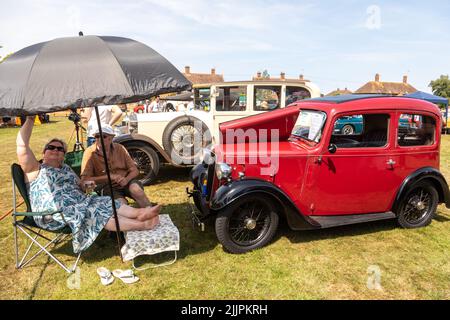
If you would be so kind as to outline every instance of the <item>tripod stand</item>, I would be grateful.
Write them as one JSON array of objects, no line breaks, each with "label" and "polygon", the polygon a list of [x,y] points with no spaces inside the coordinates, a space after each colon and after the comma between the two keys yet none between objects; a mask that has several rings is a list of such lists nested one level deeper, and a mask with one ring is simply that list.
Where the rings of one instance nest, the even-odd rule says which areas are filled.
[{"label": "tripod stand", "polygon": [[69,115],[69,120],[73,121],[75,126],[68,143],[70,144],[75,134],[76,140],[72,152],[67,152],[65,156],[65,163],[69,165],[78,176],[80,176],[83,156],[84,152],[84,145],[80,139],[80,135],[82,138],[82,133],[87,130],[80,125],[80,119],[79,115],[75,112]]},{"label": "tripod stand", "polygon": [[[81,118],[76,112],[72,110],[72,113],[68,116],[69,120],[73,121],[75,126],[75,127],[69,139],[69,143],[71,142],[74,136],[75,133],[76,135],[76,142],[75,140],[73,151],[84,151],[84,147],[83,143],[80,139],[80,130],[86,132],[86,129],[80,124]],[[81,132],[81,136],[83,136],[83,132]]]},{"label": "tripod stand", "polygon": [[78,151],[83,150],[84,152],[84,146],[81,140],[80,139],[80,129],[86,132],[86,129],[78,122],[74,122],[75,126],[74,131],[72,134],[72,137],[75,131],[76,133],[76,140],[74,146],[73,151]]}]

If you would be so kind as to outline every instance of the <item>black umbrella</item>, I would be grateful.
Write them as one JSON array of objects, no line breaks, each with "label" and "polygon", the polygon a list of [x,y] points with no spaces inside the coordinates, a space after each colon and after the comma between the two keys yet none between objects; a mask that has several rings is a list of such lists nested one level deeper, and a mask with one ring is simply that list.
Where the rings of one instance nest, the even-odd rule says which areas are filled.
[{"label": "black umbrella", "polygon": [[[4,62],[0,64],[0,116],[21,116],[38,114],[82,107],[95,107],[100,134],[103,153],[107,164],[107,160],[97,105],[119,104],[142,100],[159,94],[190,89],[191,84],[170,62],[155,51],[142,43],[126,38],[106,36],[85,36],[62,38],[29,46],[12,55]],[[106,164],[105,169],[108,178],[116,226],[119,235],[120,230],[112,190],[109,168]],[[118,236],[119,248],[120,253],[120,241]]]},{"label": "black umbrella", "polygon": [[133,102],[164,93],[186,90],[190,88],[190,82],[167,60],[155,51],[142,43],[126,38],[103,36],[84,36],[80,37],[61,38],[27,47],[12,55],[0,65],[0,115],[32,115],[40,113],[51,112],[72,108],[93,106],[101,104],[112,104]]}]

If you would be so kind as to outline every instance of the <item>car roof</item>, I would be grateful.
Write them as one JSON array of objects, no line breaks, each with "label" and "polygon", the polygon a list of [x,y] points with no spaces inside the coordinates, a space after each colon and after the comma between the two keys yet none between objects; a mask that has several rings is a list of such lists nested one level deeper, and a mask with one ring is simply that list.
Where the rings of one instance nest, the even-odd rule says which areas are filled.
[{"label": "car roof", "polygon": [[338,103],[343,103],[351,101],[372,98],[392,97],[394,97],[390,95],[374,94],[346,94],[348,95],[327,96],[317,98],[309,99],[309,101],[321,102]]},{"label": "car roof", "polygon": [[313,108],[334,113],[353,111],[364,111],[378,109],[400,110],[421,111],[427,111],[435,114],[439,114],[440,110],[435,104],[419,99],[400,96],[395,96],[375,94],[353,94],[349,95],[345,95],[307,99],[299,101],[295,103],[299,108]]}]

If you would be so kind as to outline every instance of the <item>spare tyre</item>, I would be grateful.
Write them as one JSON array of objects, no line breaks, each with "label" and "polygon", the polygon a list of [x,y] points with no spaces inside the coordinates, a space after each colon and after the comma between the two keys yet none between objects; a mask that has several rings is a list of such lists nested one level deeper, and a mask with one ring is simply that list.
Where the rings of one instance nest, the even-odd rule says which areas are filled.
[{"label": "spare tyre", "polygon": [[162,139],[164,149],[170,156],[173,162],[180,165],[193,165],[199,162],[203,149],[210,145],[212,141],[211,134],[205,123],[195,117],[189,116],[184,116],[173,119],[165,128]]},{"label": "spare tyre", "polygon": [[137,165],[139,171],[139,175],[136,179],[140,180],[144,186],[148,185],[155,180],[158,174],[160,168],[160,164],[159,157],[157,153],[148,143],[141,141],[134,140],[136,141],[126,141],[122,143],[127,150],[131,157]]}]

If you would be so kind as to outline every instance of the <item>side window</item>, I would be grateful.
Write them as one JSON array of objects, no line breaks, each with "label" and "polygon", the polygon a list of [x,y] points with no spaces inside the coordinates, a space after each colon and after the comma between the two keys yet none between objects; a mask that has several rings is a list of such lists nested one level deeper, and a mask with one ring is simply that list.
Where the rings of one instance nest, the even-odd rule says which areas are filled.
[{"label": "side window", "polygon": [[307,89],[300,87],[288,87],[290,86],[286,87],[286,101],[285,106],[287,106],[292,103],[297,101],[300,100],[311,98],[311,94],[310,93]]},{"label": "side window", "polygon": [[436,124],[435,119],[431,117],[418,114],[401,114],[399,120],[398,127],[398,131],[397,138],[399,146],[423,146],[430,145],[434,144],[435,140]]},{"label": "side window", "polygon": [[200,110],[209,111],[210,109],[210,88],[196,88],[194,91],[194,105],[196,110]]},{"label": "side window", "polygon": [[375,147],[383,147],[387,144],[388,138],[388,129],[390,116],[386,114],[357,114],[355,115],[343,116],[338,118],[334,123],[333,132],[331,139],[331,143],[335,144],[339,148],[352,148]]},{"label": "side window", "polygon": [[218,89],[218,95],[216,98],[216,111],[245,111],[247,103],[247,90],[246,86],[240,86],[236,87],[224,87]]},{"label": "side window", "polygon": [[254,107],[253,105],[255,111],[267,111],[276,109],[280,108],[281,86],[255,86],[254,97]]}]

